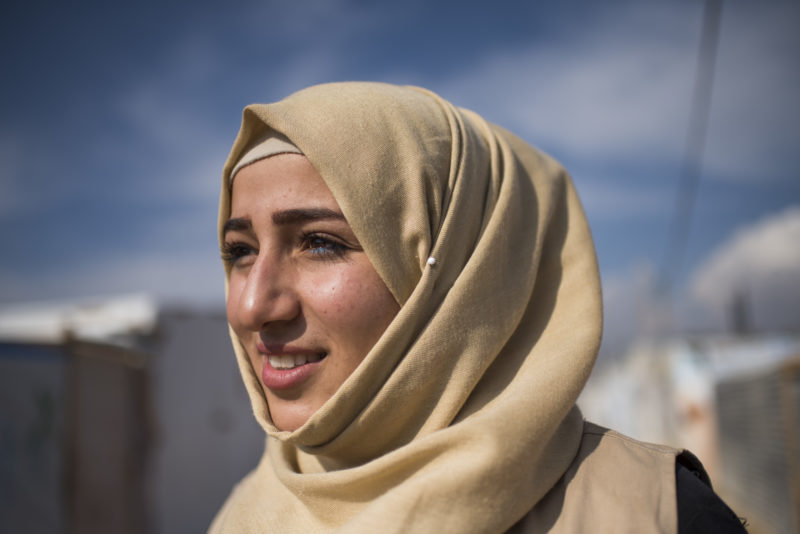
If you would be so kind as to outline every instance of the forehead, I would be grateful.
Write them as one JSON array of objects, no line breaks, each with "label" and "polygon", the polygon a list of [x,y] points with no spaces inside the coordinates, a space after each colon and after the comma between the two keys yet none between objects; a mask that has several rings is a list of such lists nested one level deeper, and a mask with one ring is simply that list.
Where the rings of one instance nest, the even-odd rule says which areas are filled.
[{"label": "forehead", "polygon": [[279,154],[255,162],[243,168],[235,175],[232,186],[231,207],[231,216],[242,216],[240,212],[266,208],[283,209],[297,205],[304,207],[315,207],[338,208],[337,202],[321,176],[304,156],[296,154]]}]

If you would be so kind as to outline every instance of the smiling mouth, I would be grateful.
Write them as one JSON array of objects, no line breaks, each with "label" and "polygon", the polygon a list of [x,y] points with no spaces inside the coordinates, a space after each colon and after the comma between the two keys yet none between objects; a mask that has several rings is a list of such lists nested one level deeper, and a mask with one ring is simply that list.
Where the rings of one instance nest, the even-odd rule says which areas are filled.
[{"label": "smiling mouth", "polygon": [[320,354],[297,354],[269,355],[268,359],[270,366],[277,370],[289,370],[310,363],[315,363],[320,361],[326,357],[328,353],[324,353]]}]

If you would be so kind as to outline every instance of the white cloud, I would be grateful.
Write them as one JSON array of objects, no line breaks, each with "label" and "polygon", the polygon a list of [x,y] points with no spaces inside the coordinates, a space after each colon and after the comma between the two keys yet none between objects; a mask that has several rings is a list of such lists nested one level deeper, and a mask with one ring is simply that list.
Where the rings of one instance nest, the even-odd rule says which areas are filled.
[{"label": "white cloud", "polygon": [[[733,2],[723,8],[719,47],[705,164],[707,169],[723,178],[741,181],[767,181],[779,179],[795,179],[797,169],[797,139],[800,134],[800,108],[797,96],[800,92],[800,70],[796,67],[800,45],[800,34],[796,30],[800,7],[796,2]],[[780,165],[788,160],[794,166],[791,170]]]},{"label": "white cloud", "polygon": [[[530,140],[544,145],[561,147],[573,153],[594,157],[645,157],[655,155],[676,157],[682,154],[696,50],[693,25],[680,20],[687,17],[690,22],[699,10],[689,6],[692,10],[648,11],[636,7],[616,10],[587,33],[565,36],[563,40],[545,45],[537,44],[514,50],[495,50],[485,55],[455,79],[446,81],[443,91],[457,102],[501,122]],[[651,35],[642,34],[642,27],[653,30]],[[624,27],[632,31],[619,31]]]},{"label": "white cloud", "polygon": [[163,302],[223,307],[224,303],[224,277],[221,262],[216,254],[198,253],[178,253],[171,255],[160,252],[142,253],[130,256],[105,259],[95,257],[87,264],[74,264],[59,271],[33,274],[22,272],[5,273],[0,270],[0,285],[3,302],[15,302],[48,300],[79,297],[136,293],[146,293]]},{"label": "white cloud", "polygon": [[800,206],[795,206],[737,231],[725,242],[717,248],[697,270],[692,277],[690,289],[692,297],[704,307],[718,321],[723,321],[728,314],[734,296],[740,294],[747,300],[753,325],[758,328],[800,328]]},{"label": "white cloud", "polygon": [[626,46],[606,43],[577,53],[573,50],[528,48],[520,51],[485,58],[468,74],[448,84],[446,93],[467,107],[472,107],[513,129],[531,141],[564,148],[573,153],[594,157],[633,154],[642,155],[663,153],[677,155],[682,148],[680,135],[686,116],[687,88],[685,60],[671,50],[658,47],[630,48]]},{"label": "white cloud", "polygon": [[[149,149],[162,155],[160,167],[154,170],[163,178],[158,192],[159,198],[193,198],[207,201],[218,197],[222,166],[236,135],[237,117],[232,115],[231,129],[221,128],[217,115],[197,106],[191,97],[195,87],[201,87],[224,78],[237,89],[237,94],[255,93],[254,101],[283,97],[306,86],[335,79],[347,60],[346,41],[366,29],[380,24],[380,18],[387,18],[383,11],[374,9],[346,10],[344,0],[315,0],[299,6],[290,2],[280,5],[253,4],[249,10],[233,14],[232,19],[241,34],[264,47],[263,52],[251,56],[261,58],[263,63],[233,70],[229,67],[230,55],[242,52],[221,47],[212,37],[191,29],[180,35],[152,68],[149,77],[140,79],[117,97],[116,111],[145,141]],[[319,46],[321,27],[330,33],[323,46]],[[112,146],[105,149],[114,153],[132,149],[124,146]],[[153,194],[148,189],[140,189],[141,194]],[[241,107],[252,102],[242,100]],[[110,138],[109,143],[120,142]]]},{"label": "white cloud", "polygon": [[[158,195],[160,199],[169,198],[211,200],[216,199],[219,193],[222,166],[233,141],[234,132],[221,131],[211,118],[188,105],[183,105],[175,94],[195,80],[204,77],[211,67],[203,62],[184,60],[185,53],[181,51],[177,56],[174,64],[165,69],[173,79],[168,83],[163,78],[144,80],[118,97],[117,111],[137,132],[142,141],[140,146],[126,146],[124,140],[117,138],[107,139],[106,143],[116,145],[104,147],[106,152],[117,154],[134,151],[141,151],[143,146],[158,158],[149,170],[158,176],[158,192],[152,191],[152,183],[131,190],[146,195]],[[126,157],[142,157],[137,153]]]},{"label": "white cloud", "polygon": [[654,270],[652,264],[642,262],[623,272],[603,275],[603,301],[604,327],[601,357],[620,357],[632,341],[644,333],[651,333],[656,319],[654,303],[651,296],[654,277]]},{"label": "white cloud", "polygon": [[635,217],[648,217],[667,214],[672,207],[669,202],[665,202],[665,198],[669,198],[670,193],[666,192],[661,188],[638,188],[624,187],[585,181],[578,185],[578,192],[582,203],[589,219],[594,220],[601,219],[606,221],[628,219]]},{"label": "white cloud", "polygon": [[359,5],[355,8],[349,0],[308,0],[301,2],[286,1],[280,2],[253,2],[247,11],[242,11],[236,22],[241,31],[258,35],[262,35],[267,32],[275,37],[275,42],[290,44],[296,46],[301,44],[305,41],[312,42],[323,32],[331,36],[346,37],[358,30],[370,27],[375,21],[375,16],[381,16],[386,10],[383,6]]},{"label": "white cloud", "polygon": [[[474,62],[459,75],[442,82],[436,89],[456,102],[505,125],[535,143],[585,157],[624,160],[682,161],[684,155],[699,44],[702,6],[676,3],[659,9],[634,3],[608,11],[588,32],[570,34],[558,42],[505,50],[492,49]],[[746,181],[788,178],[786,165],[795,165],[796,140],[800,130],[800,110],[796,96],[800,91],[800,71],[795,66],[800,38],[793,25],[800,9],[787,3],[733,4],[724,7],[704,170],[716,178]]]}]

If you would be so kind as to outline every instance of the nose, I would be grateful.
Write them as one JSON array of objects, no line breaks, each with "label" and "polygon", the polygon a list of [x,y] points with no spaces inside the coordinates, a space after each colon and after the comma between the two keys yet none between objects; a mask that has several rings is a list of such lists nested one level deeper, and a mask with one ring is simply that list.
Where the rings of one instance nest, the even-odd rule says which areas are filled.
[{"label": "nose", "polygon": [[293,275],[280,260],[272,256],[267,251],[262,251],[247,273],[245,279],[240,287],[235,312],[237,321],[241,327],[251,331],[260,331],[279,327],[290,322],[298,316],[300,311],[300,302],[292,282]]}]

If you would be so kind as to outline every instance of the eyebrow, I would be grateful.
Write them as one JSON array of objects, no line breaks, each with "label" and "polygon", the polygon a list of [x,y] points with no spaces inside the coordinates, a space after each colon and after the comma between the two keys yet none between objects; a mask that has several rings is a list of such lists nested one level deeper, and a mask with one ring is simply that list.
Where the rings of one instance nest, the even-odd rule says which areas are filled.
[{"label": "eyebrow", "polygon": [[304,209],[292,209],[279,211],[272,214],[272,219],[275,224],[292,224],[320,220],[326,220],[331,219],[345,221],[345,218],[342,213],[332,210],[324,208],[306,208]]},{"label": "eyebrow", "polygon": [[[336,211],[324,208],[301,208],[278,211],[272,214],[272,219],[275,224],[282,225],[294,224],[320,220],[337,220],[346,221],[344,215]],[[252,229],[252,221],[248,218],[230,218],[223,224],[223,235],[230,231],[246,231]]]},{"label": "eyebrow", "polygon": [[226,234],[230,231],[244,231],[252,229],[252,224],[250,220],[246,218],[230,218],[224,223],[222,232],[224,236]]}]

